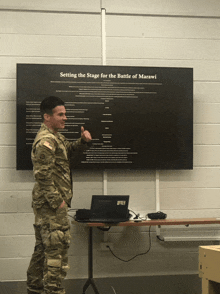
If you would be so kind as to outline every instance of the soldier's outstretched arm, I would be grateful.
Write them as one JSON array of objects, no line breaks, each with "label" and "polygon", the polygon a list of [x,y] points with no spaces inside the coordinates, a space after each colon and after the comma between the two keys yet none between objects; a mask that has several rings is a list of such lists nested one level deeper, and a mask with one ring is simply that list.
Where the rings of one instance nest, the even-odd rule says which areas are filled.
[{"label": "soldier's outstretched arm", "polygon": [[66,147],[68,151],[69,157],[72,158],[70,157],[75,158],[73,157],[77,156],[77,152],[80,152],[84,150],[89,149],[89,148],[91,144],[92,137],[89,131],[85,130],[84,131],[84,127],[81,127],[81,138],[80,138],[74,142],[68,142],[70,141],[66,140]]},{"label": "soldier's outstretched arm", "polygon": [[84,141],[88,143],[89,142],[92,140],[92,137],[89,131],[85,130],[84,129],[83,125],[81,128],[81,137]]}]

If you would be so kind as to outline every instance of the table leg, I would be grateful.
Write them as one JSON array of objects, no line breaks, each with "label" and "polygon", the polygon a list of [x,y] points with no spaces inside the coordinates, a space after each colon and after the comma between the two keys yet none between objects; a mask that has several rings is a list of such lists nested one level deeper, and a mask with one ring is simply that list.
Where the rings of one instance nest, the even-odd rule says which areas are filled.
[{"label": "table leg", "polygon": [[89,231],[88,246],[88,276],[89,276],[83,288],[83,294],[85,294],[86,291],[89,286],[91,285],[95,293],[96,294],[100,294],[95,284],[93,277],[93,228],[91,227],[89,227]]}]

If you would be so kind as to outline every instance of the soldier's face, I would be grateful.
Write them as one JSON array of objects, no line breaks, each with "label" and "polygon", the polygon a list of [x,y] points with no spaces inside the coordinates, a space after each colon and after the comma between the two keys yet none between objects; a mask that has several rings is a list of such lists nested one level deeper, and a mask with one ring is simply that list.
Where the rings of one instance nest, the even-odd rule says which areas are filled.
[{"label": "soldier's face", "polygon": [[48,124],[49,122],[49,126],[53,131],[57,132],[59,128],[60,129],[64,129],[65,127],[65,121],[67,120],[65,107],[61,105],[62,106],[58,106],[53,109],[53,115],[49,115],[48,120],[49,118]]}]

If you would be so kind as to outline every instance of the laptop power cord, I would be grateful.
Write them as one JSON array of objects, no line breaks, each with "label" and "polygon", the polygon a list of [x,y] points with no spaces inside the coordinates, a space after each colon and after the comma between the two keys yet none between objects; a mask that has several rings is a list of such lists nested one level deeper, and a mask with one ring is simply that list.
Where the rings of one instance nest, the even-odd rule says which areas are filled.
[{"label": "laptop power cord", "polygon": [[114,257],[123,262],[129,262],[136,258],[136,257],[141,256],[148,254],[151,248],[151,226],[149,226],[149,247],[147,251],[146,252],[140,253],[136,255],[131,258],[126,260],[119,257],[115,254],[109,245],[106,245],[106,246]]}]

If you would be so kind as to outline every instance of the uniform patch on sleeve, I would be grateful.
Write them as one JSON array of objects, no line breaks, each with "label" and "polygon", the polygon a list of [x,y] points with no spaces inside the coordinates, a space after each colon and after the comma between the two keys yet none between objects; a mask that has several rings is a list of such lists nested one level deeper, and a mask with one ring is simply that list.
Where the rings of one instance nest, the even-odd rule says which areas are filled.
[{"label": "uniform patch on sleeve", "polygon": [[43,145],[50,149],[51,151],[53,148],[49,142],[45,141]]},{"label": "uniform patch on sleeve", "polygon": [[40,158],[41,160],[45,160],[46,157],[45,154],[40,154]]}]

